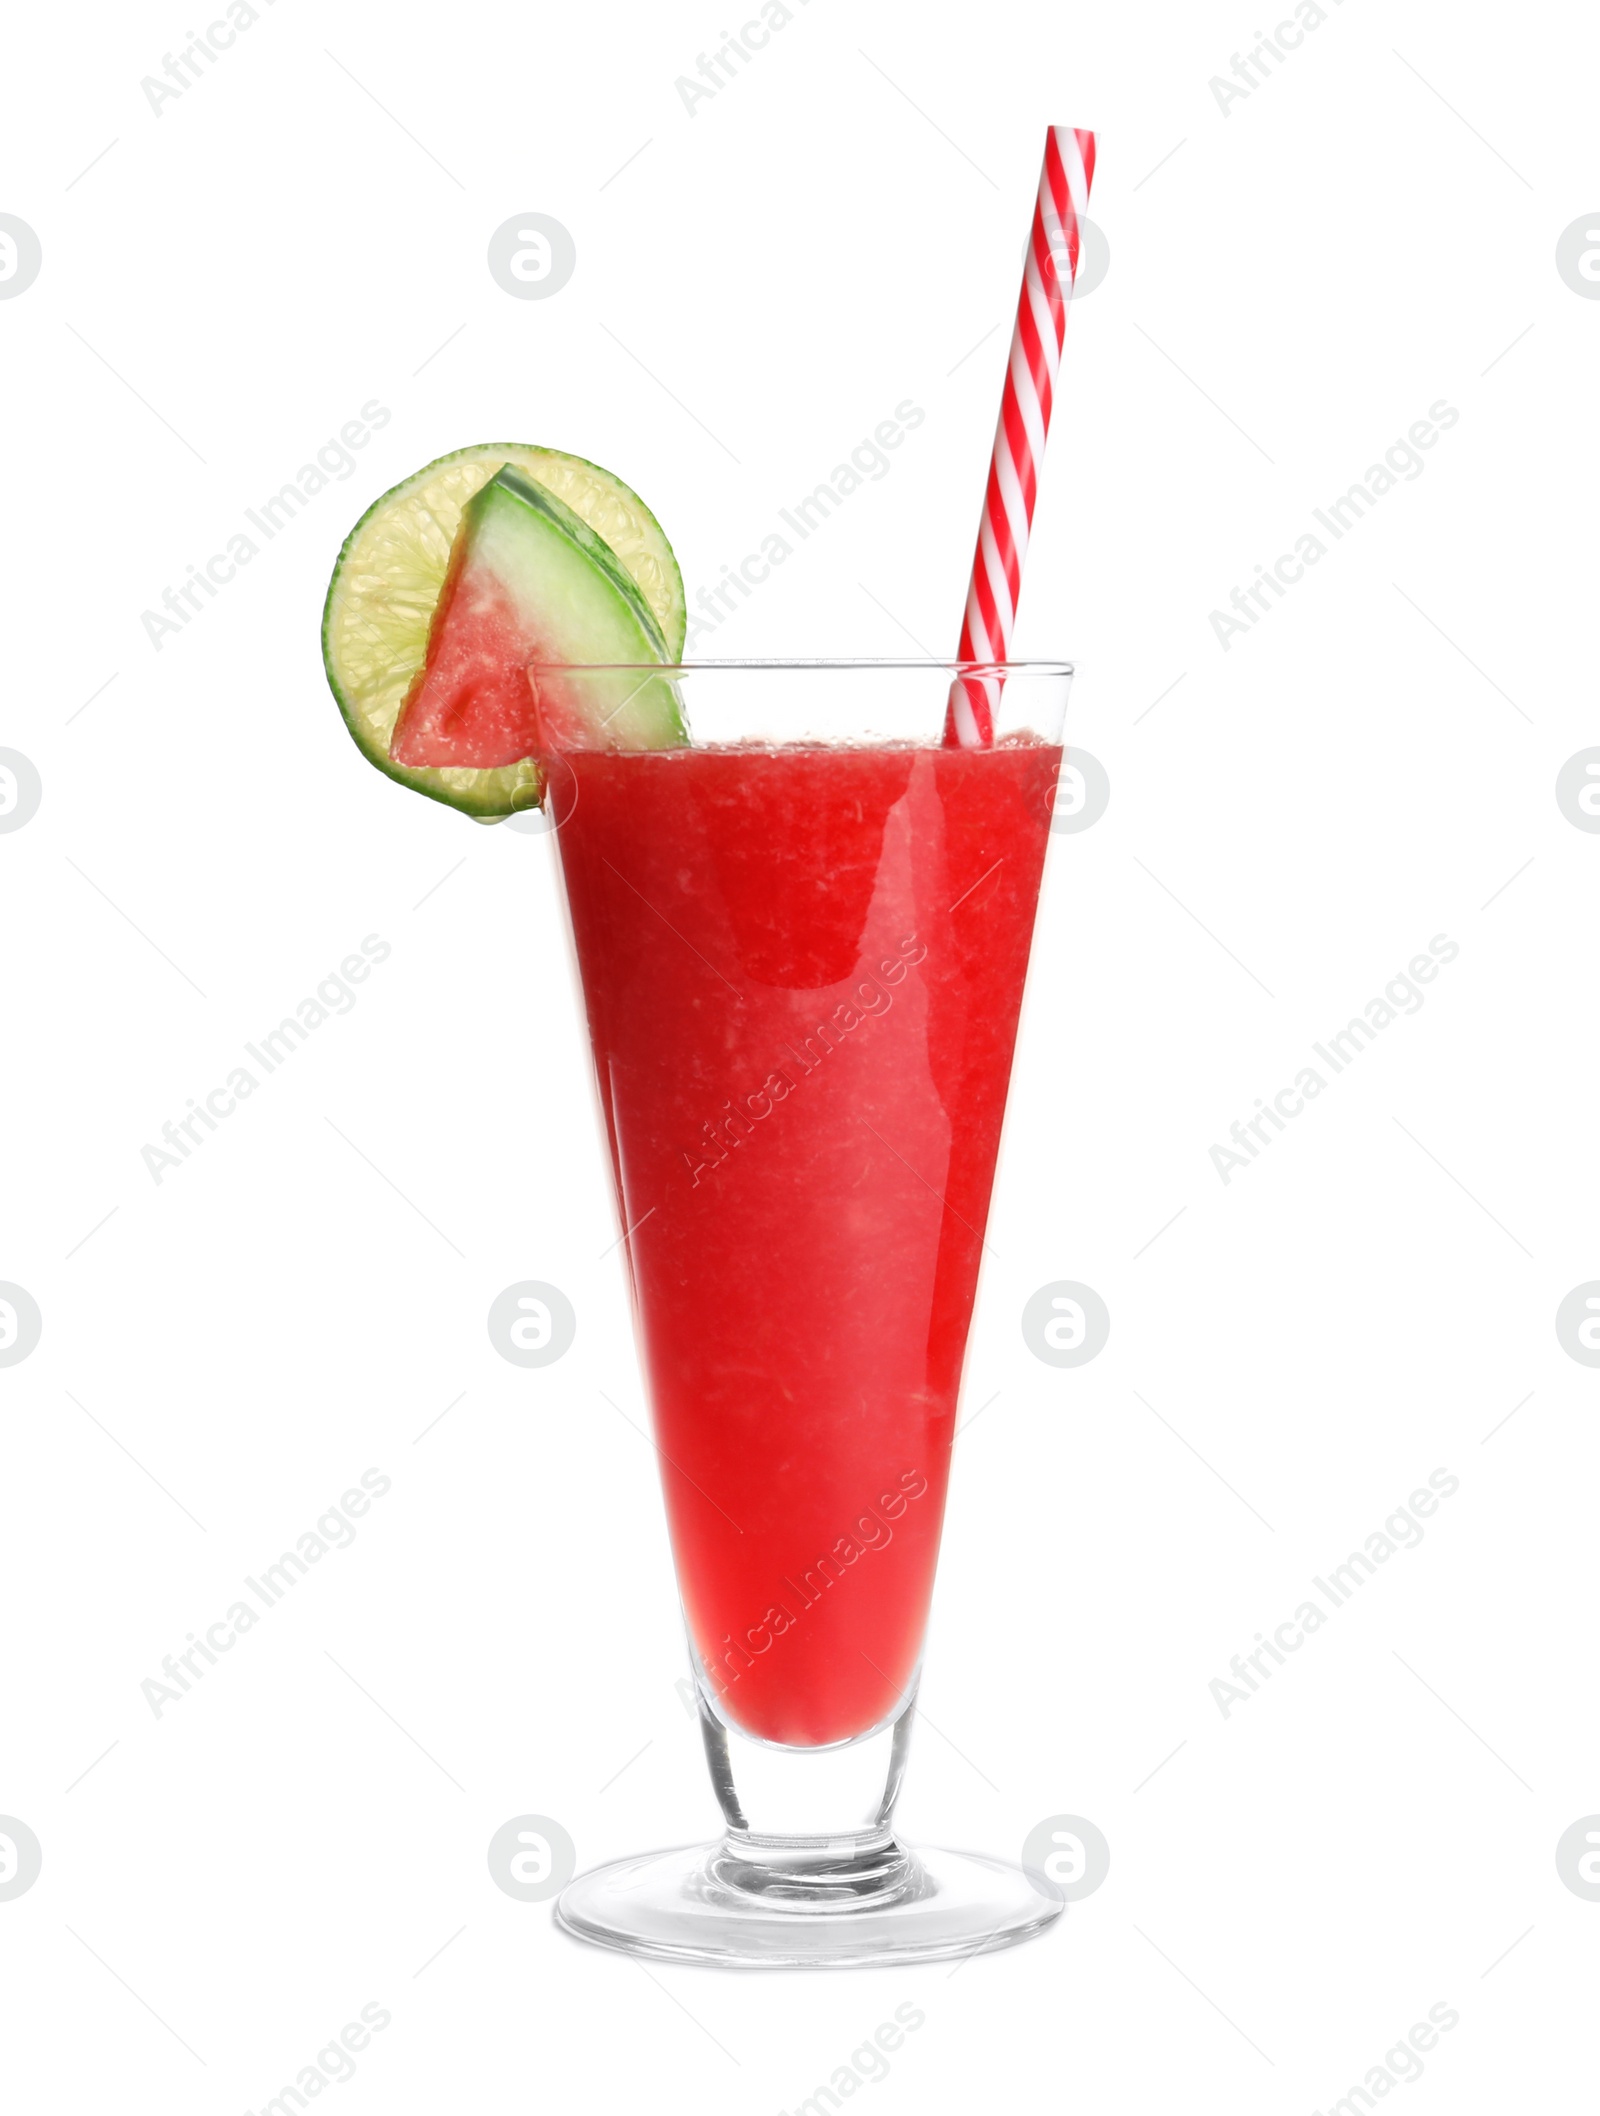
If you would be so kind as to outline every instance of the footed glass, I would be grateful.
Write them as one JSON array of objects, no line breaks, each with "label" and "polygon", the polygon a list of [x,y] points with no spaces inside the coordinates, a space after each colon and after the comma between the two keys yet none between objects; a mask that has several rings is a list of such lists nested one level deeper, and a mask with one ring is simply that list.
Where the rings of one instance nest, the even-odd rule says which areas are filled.
[{"label": "footed glass", "polygon": [[[1045,1928],[1063,1906],[1044,1878],[988,1856],[907,1847],[893,1833],[940,1540],[957,1402],[1059,766],[1070,667],[1060,663],[800,662],[690,664],[665,672],[679,687],[695,746],[655,751],[564,750],[543,760],[610,1157],[709,1770],[726,1827],[716,1843],[631,1857],[577,1877],[558,1900],[557,1922],[581,1938],[648,1956],[746,1966],[842,1965],[950,1957],[1009,1946]],[[939,744],[953,684],[985,688],[998,735],[983,751]],[[611,711],[662,669],[563,668],[560,685],[590,684]]]}]

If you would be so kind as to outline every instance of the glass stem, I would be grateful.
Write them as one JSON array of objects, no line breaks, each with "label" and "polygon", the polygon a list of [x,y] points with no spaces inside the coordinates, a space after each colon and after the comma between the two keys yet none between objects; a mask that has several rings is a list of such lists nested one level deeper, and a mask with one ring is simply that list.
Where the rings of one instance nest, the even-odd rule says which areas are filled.
[{"label": "glass stem", "polygon": [[858,1739],[824,1747],[799,1747],[754,1740],[729,1727],[701,1689],[699,1695],[702,1732],[712,1784],[727,1825],[723,1842],[712,1856],[711,1871],[722,1883],[760,1898],[775,1907],[830,1909],[895,1901],[914,1883],[915,1863],[894,1839],[892,1822],[909,1748],[915,1697],[914,1683],[891,1720]]}]

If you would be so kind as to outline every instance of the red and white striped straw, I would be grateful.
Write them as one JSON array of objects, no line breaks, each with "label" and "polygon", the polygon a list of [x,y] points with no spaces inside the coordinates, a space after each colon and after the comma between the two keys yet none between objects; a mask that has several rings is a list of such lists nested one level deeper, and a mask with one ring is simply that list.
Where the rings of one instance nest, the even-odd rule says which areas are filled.
[{"label": "red and white striped straw", "polygon": [[[1074,282],[1080,258],[1080,231],[1095,168],[1094,132],[1054,126],[1047,133],[1044,158],[958,653],[962,661],[1003,662],[1009,653],[1066,322],[1068,294],[1063,288],[1061,266],[1065,259],[1067,288]],[[993,743],[998,680],[973,677],[952,684],[944,738],[946,746],[987,747]]]}]

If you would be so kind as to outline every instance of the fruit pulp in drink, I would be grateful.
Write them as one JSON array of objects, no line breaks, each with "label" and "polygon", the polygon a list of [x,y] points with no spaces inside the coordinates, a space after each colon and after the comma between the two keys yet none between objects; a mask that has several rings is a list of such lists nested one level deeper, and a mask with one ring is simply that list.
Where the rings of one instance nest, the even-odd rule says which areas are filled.
[{"label": "fruit pulp in drink", "polygon": [[986,750],[813,744],[568,752],[551,761],[551,800],[621,1219],[682,1604],[713,1709],[743,1732],[778,1744],[819,1745],[854,1739],[895,1716],[915,1679],[933,1587],[957,1403],[1061,750],[1025,737]]}]

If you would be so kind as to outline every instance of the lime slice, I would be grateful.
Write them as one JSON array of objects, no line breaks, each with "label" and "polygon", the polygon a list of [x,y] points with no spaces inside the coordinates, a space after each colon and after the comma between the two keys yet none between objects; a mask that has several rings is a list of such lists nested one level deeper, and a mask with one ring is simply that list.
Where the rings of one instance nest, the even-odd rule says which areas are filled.
[{"label": "lime slice", "polygon": [[481,444],[441,457],[382,496],[360,520],[342,547],[330,584],[323,620],[323,653],[329,682],[353,738],[370,763],[402,784],[487,822],[539,803],[542,793],[540,768],[530,759],[491,769],[402,766],[389,757],[389,742],[407,691],[425,656],[429,626],[446,574],[453,541],[466,503],[507,463],[553,493],[598,534],[631,575],[659,625],[672,659],[681,654],[686,625],[684,591],[675,556],[654,516],[631,490],[605,470],[576,456],[523,444]]}]

